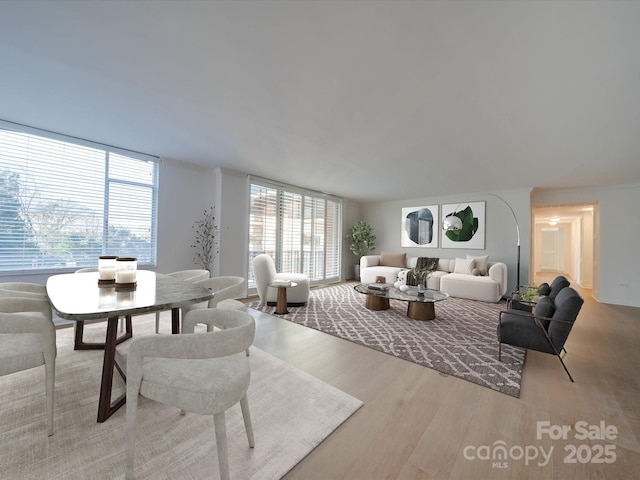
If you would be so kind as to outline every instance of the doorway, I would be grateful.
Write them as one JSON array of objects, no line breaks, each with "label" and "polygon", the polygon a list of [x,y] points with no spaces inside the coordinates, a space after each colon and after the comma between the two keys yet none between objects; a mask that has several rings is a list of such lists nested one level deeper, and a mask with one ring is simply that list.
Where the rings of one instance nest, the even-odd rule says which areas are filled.
[{"label": "doorway", "polygon": [[532,209],[532,261],[531,270],[534,274],[534,281],[540,284],[539,278],[547,278],[559,275],[565,275],[582,288],[593,289],[595,295],[597,288],[595,281],[599,264],[597,242],[598,236],[596,227],[599,213],[597,204],[538,206]]}]

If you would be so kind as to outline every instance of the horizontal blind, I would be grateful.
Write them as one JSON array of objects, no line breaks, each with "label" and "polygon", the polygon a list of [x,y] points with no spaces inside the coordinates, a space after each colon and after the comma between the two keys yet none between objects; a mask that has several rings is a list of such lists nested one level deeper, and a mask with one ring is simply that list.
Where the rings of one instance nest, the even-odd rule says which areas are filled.
[{"label": "horizontal blind", "polygon": [[270,182],[266,180],[252,178],[250,192],[249,251],[248,277],[250,287],[255,287],[252,265],[253,257],[264,252],[274,259],[277,271],[305,273],[313,283],[323,283],[340,280],[341,248],[341,209],[342,203],[339,198],[303,189]]},{"label": "horizontal blind", "polygon": [[0,128],[0,271],[27,271],[95,266],[99,255],[108,254],[137,257],[143,265],[155,265],[156,250],[157,163],[127,156],[100,148],[54,139],[20,131],[14,131]]}]

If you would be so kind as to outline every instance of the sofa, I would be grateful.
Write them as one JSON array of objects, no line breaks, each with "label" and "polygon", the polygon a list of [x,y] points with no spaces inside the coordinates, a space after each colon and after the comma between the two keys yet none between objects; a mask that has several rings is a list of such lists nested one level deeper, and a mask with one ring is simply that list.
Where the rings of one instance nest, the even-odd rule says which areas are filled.
[{"label": "sofa", "polygon": [[[466,255],[465,259],[460,257],[452,259],[439,258],[437,268],[427,281],[427,288],[443,291],[454,297],[490,302],[499,302],[505,294],[507,289],[507,267],[504,263],[488,261],[488,255],[480,256]],[[375,283],[378,277],[384,277],[385,283],[396,284],[399,277],[401,282],[407,271],[415,268],[418,257],[410,257],[403,253],[391,253],[383,252],[379,255],[367,255],[360,258],[360,278],[362,283]]]}]

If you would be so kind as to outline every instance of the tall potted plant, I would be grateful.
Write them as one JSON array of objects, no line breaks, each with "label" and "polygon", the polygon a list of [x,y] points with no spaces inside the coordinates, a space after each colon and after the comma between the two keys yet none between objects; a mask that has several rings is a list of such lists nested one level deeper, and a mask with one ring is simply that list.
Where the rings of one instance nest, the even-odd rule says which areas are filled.
[{"label": "tall potted plant", "polygon": [[367,253],[375,248],[375,243],[376,237],[373,233],[373,228],[368,223],[363,220],[360,220],[352,227],[349,236],[351,252],[356,256],[358,260],[354,267],[356,280],[360,278],[360,258]]}]

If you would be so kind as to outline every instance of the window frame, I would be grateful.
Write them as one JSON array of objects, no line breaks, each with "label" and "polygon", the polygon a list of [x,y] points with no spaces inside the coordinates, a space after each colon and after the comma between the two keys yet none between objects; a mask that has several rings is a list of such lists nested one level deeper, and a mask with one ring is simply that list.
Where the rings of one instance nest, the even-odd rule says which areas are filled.
[{"label": "window frame", "polygon": [[[148,189],[151,206],[148,218],[150,225],[148,257],[151,261],[142,261],[138,264],[143,267],[157,267],[158,205],[159,171],[160,158],[155,156],[59,133],[33,127],[0,119],[0,130],[33,136],[64,143],[73,146],[85,147],[100,151],[104,154],[104,170],[102,174],[102,234],[100,238],[102,254],[116,254],[110,251],[106,251],[108,234],[106,226],[108,225],[110,208],[118,210],[116,203],[110,204],[110,191],[112,186],[117,185],[131,186],[141,189]],[[112,154],[134,160],[153,163],[151,178],[145,181],[119,178],[115,175],[110,176],[109,167]],[[97,266],[97,256],[90,266],[82,262],[72,266],[58,266],[35,268],[16,267],[18,268],[0,270],[0,277],[23,275],[44,275],[74,271],[81,267]]]}]

